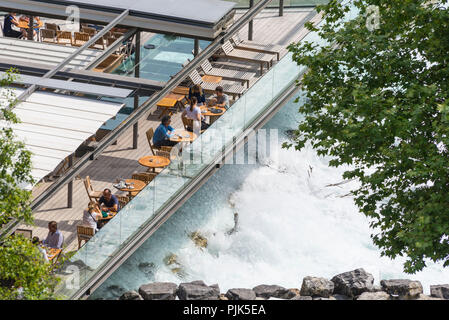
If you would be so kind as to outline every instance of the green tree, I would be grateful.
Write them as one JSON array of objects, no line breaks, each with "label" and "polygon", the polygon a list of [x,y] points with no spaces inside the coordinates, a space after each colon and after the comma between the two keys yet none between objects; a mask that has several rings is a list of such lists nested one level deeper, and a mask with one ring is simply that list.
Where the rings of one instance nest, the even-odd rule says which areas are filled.
[{"label": "green tree", "polygon": [[[1,122],[0,135],[0,226],[7,223],[12,219],[16,219],[28,224],[33,224],[32,212],[30,207],[31,201],[31,192],[25,188],[34,182],[31,173],[31,153],[25,149],[23,142],[19,141],[15,135],[12,126],[20,121],[13,112],[13,108],[17,101],[13,91],[8,87],[17,76],[16,70],[10,69],[0,81],[1,96],[0,101],[0,118]],[[9,237],[1,236],[0,241],[0,299],[45,299],[52,298],[52,292],[56,280],[50,275],[51,265],[44,262],[39,250],[27,239],[20,236]]]},{"label": "green tree", "polygon": [[[448,0],[435,1],[423,0],[355,0],[351,3],[360,11],[358,16],[344,23],[341,19],[349,6],[333,0],[317,9],[324,14],[323,26],[318,29],[309,23],[308,29],[317,31],[330,44],[319,49],[311,43],[297,43],[289,46],[294,61],[309,68],[301,82],[308,98],[298,111],[304,115],[293,143],[284,145],[301,150],[307,142],[321,155],[331,156],[330,166],[350,165],[351,169],[344,172],[344,179],[358,178],[361,186],[351,192],[361,212],[370,218],[370,225],[373,229],[372,239],[384,255],[390,257],[405,256],[404,272],[412,273],[424,269],[427,259],[449,265],[449,65],[449,21]],[[374,29],[372,12],[369,5],[379,9],[379,24]]]}]

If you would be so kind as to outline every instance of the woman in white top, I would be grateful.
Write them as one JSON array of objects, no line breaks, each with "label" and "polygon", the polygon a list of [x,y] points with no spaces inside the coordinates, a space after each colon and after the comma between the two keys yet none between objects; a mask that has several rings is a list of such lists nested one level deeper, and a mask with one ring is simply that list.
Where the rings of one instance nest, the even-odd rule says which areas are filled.
[{"label": "woman in white top", "polygon": [[83,224],[86,226],[92,227],[96,233],[98,231],[97,224],[98,218],[99,220],[102,216],[97,204],[93,201],[91,201],[88,206],[88,207],[83,213]]},{"label": "woman in white top", "polygon": [[[197,106],[197,98],[193,96],[190,99],[190,105],[186,107],[182,114],[182,117],[185,117],[194,121],[197,121],[201,123],[201,129],[199,130],[204,130],[208,128],[210,126],[204,121],[204,117],[202,116],[200,107]],[[193,128],[187,128],[188,131],[193,131]]]}]

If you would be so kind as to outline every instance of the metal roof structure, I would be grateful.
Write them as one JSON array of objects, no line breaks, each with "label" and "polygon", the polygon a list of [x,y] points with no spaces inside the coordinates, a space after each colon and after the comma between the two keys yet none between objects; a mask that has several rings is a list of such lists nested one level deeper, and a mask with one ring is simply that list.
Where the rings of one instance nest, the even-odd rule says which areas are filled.
[{"label": "metal roof structure", "polygon": [[[37,182],[50,173],[67,157],[73,153],[83,142],[96,133],[103,123],[116,115],[123,104],[109,102],[46,92],[34,92],[23,102],[18,103],[13,110],[22,123],[11,125],[19,139],[24,141],[26,147],[32,154],[32,175]],[[25,89],[11,88],[16,96],[20,95]],[[1,100],[5,101],[3,97],[6,89],[2,88],[0,92]],[[0,122],[0,126],[5,124]]]},{"label": "metal roof structure", "polygon": [[[82,83],[78,82],[44,78],[32,76],[21,74],[19,74],[17,78],[13,82],[18,84],[33,85],[33,84],[38,85],[42,87],[80,93],[84,94],[95,95],[99,95],[108,97],[121,98],[125,98],[129,96],[132,92],[132,90],[125,89],[119,88],[102,86],[98,85]],[[0,78],[7,74],[0,71]]]},{"label": "metal roof structure", "polygon": [[[17,39],[4,37],[0,37],[0,48],[1,56],[5,58],[10,58],[20,62],[24,62],[27,64],[37,63],[51,67],[53,67],[57,65],[79,48],[61,45]],[[102,54],[102,50],[90,49],[86,49],[69,62],[67,66],[68,68],[79,69],[85,68]]]},{"label": "metal roof structure", "polygon": [[128,28],[136,27],[146,31],[184,35],[192,38],[215,39],[233,19],[235,3],[227,1],[215,0],[136,0],[132,1],[112,0],[100,0],[96,1],[82,0],[0,0],[0,10],[12,10],[34,14],[44,13],[48,16],[67,19],[66,8],[71,5],[76,5],[80,10],[80,19],[87,22],[98,23],[106,23],[125,10],[129,10],[129,15],[118,25]]}]

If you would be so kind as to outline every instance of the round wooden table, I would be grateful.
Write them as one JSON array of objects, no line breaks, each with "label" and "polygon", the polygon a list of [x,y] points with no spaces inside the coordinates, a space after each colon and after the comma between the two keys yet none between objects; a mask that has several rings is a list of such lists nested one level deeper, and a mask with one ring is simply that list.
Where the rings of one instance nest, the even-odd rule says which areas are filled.
[{"label": "round wooden table", "polygon": [[[24,20],[18,20],[18,28],[28,29],[29,27],[29,22]],[[38,24],[37,23],[36,25],[34,20],[34,24],[33,28],[37,28],[38,29],[42,27],[43,25],[43,23],[41,19]]]},{"label": "round wooden table", "polygon": [[155,168],[163,168],[169,165],[170,164],[170,160],[165,157],[161,156],[151,155],[149,156],[145,156],[141,158],[138,160],[139,164],[146,167],[151,168],[155,171]]},{"label": "round wooden table", "polygon": [[133,183],[133,188],[126,187],[124,188],[116,188],[120,190],[120,191],[127,192],[131,195],[132,192],[140,192],[146,185],[144,181],[133,179],[125,179],[126,183],[129,184]]},{"label": "round wooden table", "polygon": [[[226,112],[226,108],[222,107],[212,106],[209,107],[205,106],[201,106],[202,113],[200,113],[204,116],[209,116],[209,124],[211,124],[214,122],[222,115]],[[209,110],[213,108],[221,110],[221,113],[213,113]],[[202,112],[205,110],[206,110],[206,112]]]},{"label": "round wooden table", "polygon": [[177,142],[191,142],[195,140],[197,136],[192,132],[190,132],[186,130],[176,130],[174,136],[170,138],[170,141]]},{"label": "round wooden table", "polygon": [[[98,221],[107,221],[111,219],[117,215],[117,212],[115,211],[108,211],[108,216],[106,217],[101,216],[101,218],[98,218]],[[100,214],[102,215],[101,211]]]}]

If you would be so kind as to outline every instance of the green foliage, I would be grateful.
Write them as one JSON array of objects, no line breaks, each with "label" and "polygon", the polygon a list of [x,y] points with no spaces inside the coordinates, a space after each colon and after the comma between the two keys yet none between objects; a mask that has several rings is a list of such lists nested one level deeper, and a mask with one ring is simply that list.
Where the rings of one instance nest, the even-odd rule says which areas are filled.
[{"label": "green foliage", "polygon": [[[6,223],[11,219],[16,219],[28,224],[33,222],[31,207],[31,192],[24,189],[23,187],[33,183],[33,179],[31,175],[31,154],[25,148],[23,143],[18,140],[11,126],[19,122],[12,108],[17,102],[12,90],[7,88],[17,75],[15,70],[8,70],[4,78],[0,79],[0,88],[2,92],[0,99],[0,118],[1,122],[0,135],[0,226]],[[51,265],[45,262],[37,247],[21,236],[17,235],[13,237],[0,237],[0,300],[7,299],[49,299],[54,297],[52,292],[57,280],[50,274]]]},{"label": "green foliage", "polygon": [[[430,2],[423,0],[356,0],[352,2],[360,11],[358,17],[344,23],[340,19],[348,8],[334,0],[318,8],[324,15],[325,23],[318,33],[331,44],[319,50],[310,43],[292,44],[289,49],[297,63],[308,67],[308,71],[301,82],[309,100],[298,111],[304,115],[304,120],[300,123],[294,145],[297,150],[310,143],[319,155],[331,156],[330,166],[352,165],[344,174],[345,179],[359,178],[360,187],[352,192],[359,210],[370,218],[372,228],[379,231],[372,235],[374,243],[381,248],[382,254],[392,258],[406,256],[405,271],[411,273],[421,270],[426,266],[426,258],[449,266],[449,98],[449,69],[448,62],[449,42],[449,11],[441,5],[448,5],[448,0]],[[366,10],[369,5],[378,5],[380,13],[380,24],[378,29],[368,31]]]},{"label": "green foliage", "polygon": [[32,220],[30,205],[31,197],[31,192],[24,190],[21,186],[33,183],[31,172],[31,157],[30,152],[24,149],[24,144],[16,139],[11,125],[20,122],[12,110],[17,101],[12,90],[5,89],[14,79],[17,75],[14,70],[10,70],[0,81],[0,88],[3,88],[1,97],[0,112],[0,121],[7,124],[0,127],[0,221],[0,225],[5,223],[12,217],[30,224]]},{"label": "green foliage", "polygon": [[4,300],[27,299],[33,300],[40,299],[53,299],[52,288],[57,284],[57,279],[51,275],[51,264],[45,262],[37,247],[27,239],[20,235],[7,238],[0,248],[0,271],[2,286],[0,286],[0,299]]}]

